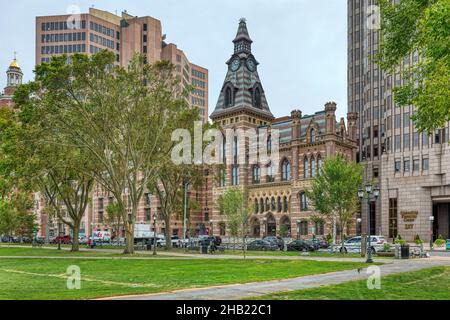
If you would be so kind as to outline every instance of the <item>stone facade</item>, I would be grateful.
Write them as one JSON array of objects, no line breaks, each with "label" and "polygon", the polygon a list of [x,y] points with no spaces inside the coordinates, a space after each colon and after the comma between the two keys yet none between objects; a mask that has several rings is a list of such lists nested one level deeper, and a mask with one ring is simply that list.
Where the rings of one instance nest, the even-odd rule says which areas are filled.
[{"label": "stone facade", "polygon": [[[251,237],[262,237],[266,235],[279,235],[281,226],[285,225],[290,237],[302,237],[323,236],[331,232],[330,220],[316,224],[311,218],[313,214],[304,193],[310,186],[310,183],[325,159],[341,154],[350,161],[356,161],[356,114],[348,114],[348,128],[343,119],[336,121],[336,104],[332,102],[327,103],[323,110],[311,115],[303,115],[301,111],[295,110],[288,116],[275,119],[271,113],[257,69],[257,63],[251,51],[252,42],[249,36],[245,20],[241,20],[235,41],[235,52],[227,63],[228,70],[217,106],[211,117],[214,122],[220,125],[225,132],[228,128],[234,131],[256,129],[260,132],[266,130],[269,145],[273,144],[272,135],[276,130],[279,137],[279,162],[275,164],[264,163],[251,164],[247,161],[243,164],[227,158],[225,180],[214,185],[213,190],[213,198],[215,202],[230,187],[238,187],[248,192],[248,202],[254,209],[254,213],[250,219],[250,228],[249,233]],[[226,218],[216,207],[213,211],[213,231],[215,235],[228,235]],[[344,233],[356,234],[355,224]],[[246,152],[251,146],[247,145],[238,152]]]}]

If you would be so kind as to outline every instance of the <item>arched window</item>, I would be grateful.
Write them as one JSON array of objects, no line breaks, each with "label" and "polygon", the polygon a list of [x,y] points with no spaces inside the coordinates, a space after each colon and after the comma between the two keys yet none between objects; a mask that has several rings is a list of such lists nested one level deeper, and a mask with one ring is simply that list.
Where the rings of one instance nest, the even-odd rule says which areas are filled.
[{"label": "arched window", "polygon": [[239,166],[235,165],[232,169],[232,185],[235,186],[239,185],[240,184],[239,173],[240,173]]},{"label": "arched window", "polygon": [[275,197],[272,197],[271,200],[271,211],[274,211],[272,212],[276,211],[276,202]]},{"label": "arched window", "polygon": [[255,199],[254,204],[254,212],[256,215],[259,211],[259,204],[257,199]]},{"label": "arched window", "polygon": [[255,89],[254,98],[254,106],[258,108],[261,108],[262,103],[261,98],[261,92],[259,88],[258,87]]},{"label": "arched window", "polygon": [[264,201],[261,197],[260,202],[260,213],[263,213],[264,211]]},{"label": "arched window", "polygon": [[299,229],[300,236],[308,236],[308,222],[306,221],[301,221],[299,227],[300,231]]},{"label": "arched window", "polygon": [[281,197],[278,197],[277,200],[277,212],[282,212],[282,204]]},{"label": "arched window", "polygon": [[258,165],[254,165],[253,168],[253,183],[255,184],[259,184],[261,180],[261,170],[259,166]]},{"label": "arched window", "polygon": [[318,160],[317,159],[318,163],[318,172],[319,174],[321,170],[323,165],[323,161],[320,154],[319,154],[317,158]]},{"label": "arched window", "polygon": [[315,129],[311,129],[310,132],[310,143],[313,144],[316,142],[316,134]]},{"label": "arched window", "polygon": [[302,192],[300,195],[300,205],[301,211],[308,211],[308,198],[305,192]]},{"label": "arched window", "polygon": [[311,164],[310,168],[311,178],[314,178],[315,176],[315,158],[313,157],[311,157]]},{"label": "arched window", "polygon": [[270,135],[267,140],[267,152],[269,156],[272,150],[272,138]]},{"label": "arched window", "polygon": [[230,87],[227,87],[225,93],[225,107],[228,107],[232,106],[233,102],[232,91]]},{"label": "arched window", "polygon": [[269,212],[270,210],[270,202],[269,198],[266,198],[265,203],[265,211]]},{"label": "arched window", "polygon": [[305,155],[304,162],[304,178],[307,179],[308,177],[308,169],[309,163],[307,158]]},{"label": "arched window", "polygon": [[291,166],[288,160],[286,159],[285,159],[282,164],[282,180],[285,181],[290,181],[291,179]]},{"label": "arched window", "polygon": [[275,165],[272,161],[271,163],[269,163],[268,167],[267,182],[272,183],[270,182],[275,182]]},{"label": "arched window", "polygon": [[288,198],[285,196],[284,195],[283,202],[283,210],[286,214],[288,212],[289,208]]}]

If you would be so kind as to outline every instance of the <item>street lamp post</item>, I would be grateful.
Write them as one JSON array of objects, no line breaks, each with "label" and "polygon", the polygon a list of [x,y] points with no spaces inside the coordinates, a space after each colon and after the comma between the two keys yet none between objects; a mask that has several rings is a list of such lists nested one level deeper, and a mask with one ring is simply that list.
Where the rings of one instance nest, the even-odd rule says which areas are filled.
[{"label": "street lamp post", "polygon": [[183,222],[183,244],[187,243],[186,242],[187,224],[187,209],[188,195],[190,184],[191,183],[185,183],[184,188],[184,203]]},{"label": "street lamp post", "polygon": [[433,215],[432,214],[429,218],[430,222],[430,251],[433,250],[433,237],[434,231],[433,233],[434,221],[435,219]]},{"label": "street lamp post", "polygon": [[362,220],[361,218],[357,218],[357,225],[359,233],[360,236],[361,234],[361,226]]},{"label": "street lamp post", "polygon": [[58,250],[61,250],[61,223],[59,220],[58,225]]},{"label": "street lamp post", "polygon": [[153,229],[154,233],[153,242],[153,255],[156,256],[157,254],[156,249],[157,245],[156,234],[156,212],[153,216]]},{"label": "street lamp post", "polygon": [[380,195],[380,190],[378,186],[373,187],[370,183],[365,186],[365,190],[361,188],[358,191],[358,196],[362,202],[366,195],[367,199],[368,209],[367,219],[368,223],[367,225],[368,229],[367,235],[368,233],[368,242],[367,249],[368,257],[366,263],[373,263],[372,255],[371,240],[371,204],[372,200],[377,200]]},{"label": "street lamp post", "polygon": [[301,220],[298,220],[296,221],[297,225],[297,240],[301,239],[300,238],[300,228]]}]

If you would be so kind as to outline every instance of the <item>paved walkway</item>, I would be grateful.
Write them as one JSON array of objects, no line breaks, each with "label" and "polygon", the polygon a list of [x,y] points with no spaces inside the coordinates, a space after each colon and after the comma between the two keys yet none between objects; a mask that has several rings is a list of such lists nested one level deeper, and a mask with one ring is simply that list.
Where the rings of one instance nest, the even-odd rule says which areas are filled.
[{"label": "paved walkway", "polygon": [[[367,279],[366,268],[360,272],[357,270],[350,270],[319,275],[315,275],[291,279],[244,284],[220,286],[205,288],[184,290],[155,294],[142,295],[110,298],[101,300],[234,300],[260,296],[278,292],[314,288],[326,285],[333,285],[351,281]],[[397,261],[393,263],[380,266],[382,276],[414,271],[439,266],[450,266],[450,261],[446,259],[430,259],[424,260]]]}]

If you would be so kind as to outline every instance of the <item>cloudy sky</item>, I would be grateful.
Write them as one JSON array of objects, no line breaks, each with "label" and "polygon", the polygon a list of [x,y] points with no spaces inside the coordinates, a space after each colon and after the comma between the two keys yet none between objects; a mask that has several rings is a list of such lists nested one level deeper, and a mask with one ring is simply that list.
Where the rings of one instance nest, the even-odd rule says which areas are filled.
[{"label": "cloudy sky", "polygon": [[327,101],[334,101],[338,103],[338,116],[344,116],[347,110],[346,67],[347,60],[346,53],[347,38],[346,33],[346,0],[126,0],[79,0],[41,0],[37,1],[23,0],[2,2],[2,19],[0,19],[0,41],[2,49],[0,53],[0,87],[4,88],[6,81],[5,72],[16,50],[19,63],[22,67],[27,81],[33,78],[35,47],[35,16],[65,14],[68,7],[72,5],[78,5],[83,13],[91,6],[114,13],[126,10],[133,15],[154,17],[162,21],[163,31],[167,36],[167,41],[177,44],[187,55],[190,61],[208,68],[210,73],[210,114],[213,110],[226,73],[225,63],[234,51],[232,41],[236,33],[239,19],[245,17],[253,42],[253,52],[260,64],[259,72],[272,112],[278,117],[290,114],[292,109],[301,109],[305,115],[321,110]]}]

